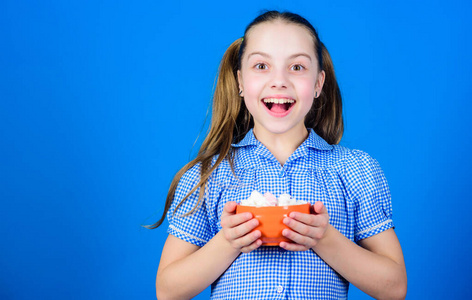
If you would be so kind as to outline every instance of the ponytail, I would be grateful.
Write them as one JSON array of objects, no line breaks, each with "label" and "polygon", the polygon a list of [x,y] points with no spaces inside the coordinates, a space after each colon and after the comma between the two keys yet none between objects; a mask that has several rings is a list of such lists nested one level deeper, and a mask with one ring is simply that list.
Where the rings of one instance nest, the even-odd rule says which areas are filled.
[{"label": "ponytail", "polygon": [[330,144],[337,144],[340,142],[344,129],[342,113],[342,99],[340,90],[336,78],[332,61],[328,51],[322,42],[318,40],[321,56],[319,59],[321,65],[321,69],[325,71],[325,81],[320,96],[314,100],[312,107],[305,119],[305,126],[308,128],[313,128],[317,134],[327,141]]},{"label": "ponytail", "polygon": [[[251,126],[252,119],[239,95],[238,88],[237,75],[239,56],[239,51],[242,39],[238,39],[229,46],[224,55],[220,64],[215,91],[214,91],[212,115],[210,130],[204,141],[197,155],[197,157],[184,166],[174,177],[171,183],[167,196],[163,214],[157,222],[151,225],[145,226],[146,228],[153,229],[158,227],[162,224],[171,205],[179,182],[182,176],[191,168],[200,163],[201,165],[200,176],[200,180],[196,186],[185,196],[177,206],[176,209],[191,195],[199,189],[199,197],[197,203],[187,215],[192,214],[198,207],[204,195],[206,183],[211,174],[226,157],[230,162],[230,166],[233,167],[233,162],[231,150],[231,146],[234,136],[235,142],[243,138]],[[212,166],[212,161],[215,155],[218,155],[216,161]]]}]

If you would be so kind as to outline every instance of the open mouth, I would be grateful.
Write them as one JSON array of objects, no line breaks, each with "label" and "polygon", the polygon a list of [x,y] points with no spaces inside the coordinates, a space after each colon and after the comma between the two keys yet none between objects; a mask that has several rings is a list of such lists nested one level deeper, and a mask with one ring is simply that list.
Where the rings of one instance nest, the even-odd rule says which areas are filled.
[{"label": "open mouth", "polygon": [[264,104],[268,109],[270,111],[274,113],[283,113],[288,111],[295,104],[295,100],[286,98],[265,98],[262,100]]}]

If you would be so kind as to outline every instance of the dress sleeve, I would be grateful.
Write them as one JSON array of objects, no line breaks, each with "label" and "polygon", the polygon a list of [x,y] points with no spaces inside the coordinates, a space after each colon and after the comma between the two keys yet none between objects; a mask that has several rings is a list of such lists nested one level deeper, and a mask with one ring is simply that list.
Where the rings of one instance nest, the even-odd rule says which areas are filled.
[{"label": "dress sleeve", "polygon": [[384,231],[394,226],[392,218],[392,209],[391,196],[387,181],[384,174],[377,161],[364,152],[356,150],[352,150],[350,158],[345,166],[345,173],[348,192],[348,196],[354,203],[354,215],[355,227],[354,240],[356,242]]},{"label": "dress sleeve", "polygon": [[[167,218],[169,222],[168,233],[185,241],[201,247],[207,243],[211,238],[211,233],[207,211],[204,198],[198,201],[200,188],[193,192],[178,208],[177,206],[198,183],[200,179],[200,164],[197,164],[186,172],[181,178],[175,192],[173,201],[171,206],[167,213]],[[195,209],[191,214],[190,212],[194,207]]]}]

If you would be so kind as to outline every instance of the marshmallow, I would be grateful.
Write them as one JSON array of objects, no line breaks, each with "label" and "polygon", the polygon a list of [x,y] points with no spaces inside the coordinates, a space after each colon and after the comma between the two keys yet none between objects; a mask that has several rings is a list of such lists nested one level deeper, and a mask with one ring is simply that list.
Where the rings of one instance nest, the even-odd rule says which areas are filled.
[{"label": "marshmallow", "polygon": [[297,200],[288,194],[281,194],[278,200],[271,192],[267,192],[263,195],[257,191],[253,191],[248,199],[242,200],[240,204],[246,206],[258,206],[256,207],[265,206],[285,206],[292,205],[305,204],[305,201]]}]

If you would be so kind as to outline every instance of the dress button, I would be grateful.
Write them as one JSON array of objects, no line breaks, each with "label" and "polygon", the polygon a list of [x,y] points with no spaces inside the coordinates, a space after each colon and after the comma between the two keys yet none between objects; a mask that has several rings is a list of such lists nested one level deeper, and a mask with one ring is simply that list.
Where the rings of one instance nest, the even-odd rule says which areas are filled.
[{"label": "dress button", "polygon": [[277,289],[277,293],[279,293],[279,294],[283,292],[284,289],[283,286],[278,286]]},{"label": "dress button", "polygon": [[285,176],[285,171],[282,167],[279,173],[279,177],[282,178]]}]

